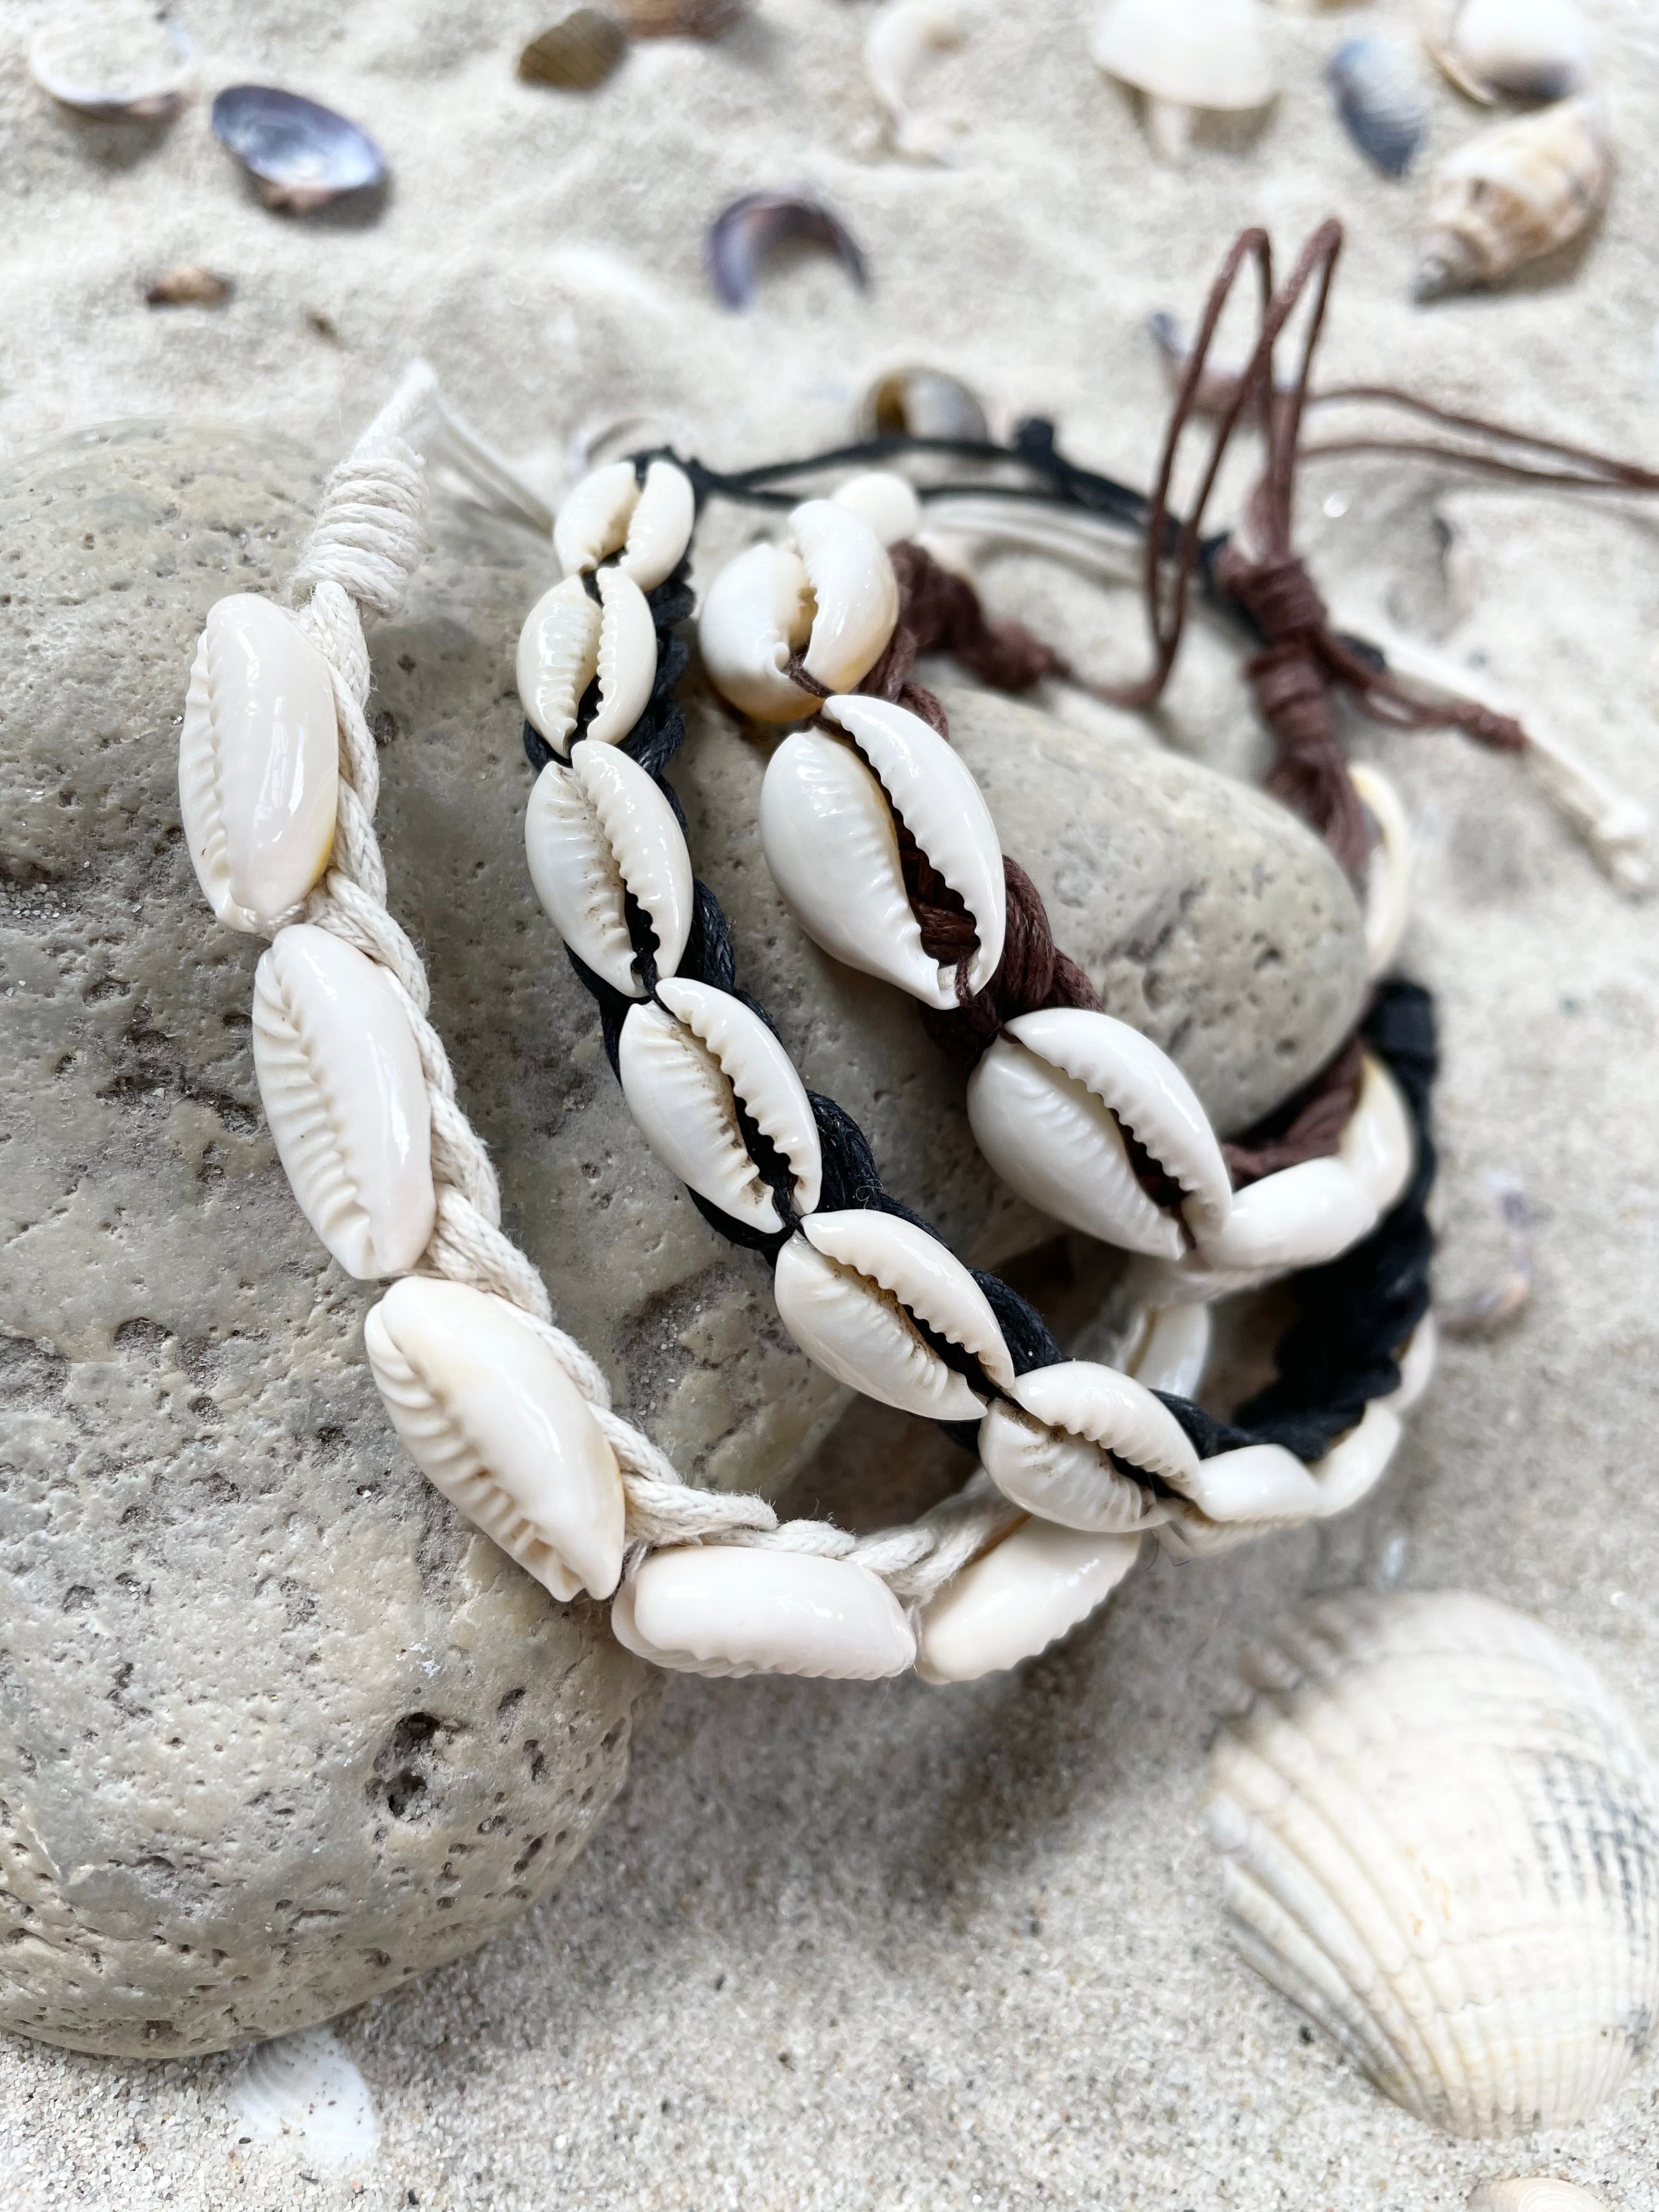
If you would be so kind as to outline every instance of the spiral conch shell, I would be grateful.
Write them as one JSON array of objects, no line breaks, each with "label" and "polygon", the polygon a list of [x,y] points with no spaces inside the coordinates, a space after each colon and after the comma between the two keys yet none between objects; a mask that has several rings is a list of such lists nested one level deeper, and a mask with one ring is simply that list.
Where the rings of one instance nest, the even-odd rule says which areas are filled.
[{"label": "spiral conch shell", "polygon": [[805,671],[830,692],[851,691],[884,651],[897,621],[897,584],[884,546],[867,521],[848,504],[820,499],[803,502],[789,516],[793,546],[757,544],[720,569],[708,588],[699,617],[699,641],[707,673],[724,697],[759,720],[779,722],[800,719],[816,711],[818,698],[793,684],[786,673],[792,654],[799,653]]},{"label": "spiral conch shell", "polygon": [[1522,266],[1566,245],[1589,224],[1603,205],[1612,170],[1606,113],[1598,98],[1580,95],[1485,131],[1449,157],[1436,172],[1430,196],[1428,227],[1413,286],[1419,301],[1500,280]]},{"label": "spiral conch shell", "polygon": [[1331,1600],[1279,1630],[1248,1669],[1258,1693],[1247,1715],[1224,1729],[1212,1756],[1210,1831],[1225,1857],[1228,1906],[1238,1948],[1393,2100],[1427,2123],[1462,2136],[1498,2137],[1584,2119],[1642,2057],[1659,2011],[1659,1774],[1631,1719],[1592,1667],[1538,1623],[1480,1595],[1446,1593]]},{"label": "spiral conch shell", "polygon": [[626,901],[631,896],[652,928],[658,975],[672,975],[686,947],[693,914],[693,880],[689,851],[670,803],[650,775],[625,752],[584,742],[574,748],[568,768],[555,759],[542,769],[526,811],[526,841],[529,870],[538,897],[567,945],[587,967],[624,996],[639,997],[644,992],[627,920]]}]

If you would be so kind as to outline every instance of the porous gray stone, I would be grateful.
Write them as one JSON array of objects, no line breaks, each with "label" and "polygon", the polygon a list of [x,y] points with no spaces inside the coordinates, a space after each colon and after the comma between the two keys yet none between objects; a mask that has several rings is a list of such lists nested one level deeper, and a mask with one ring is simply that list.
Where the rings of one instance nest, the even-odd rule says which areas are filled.
[{"label": "porous gray stone", "polygon": [[[219,429],[137,423],[87,434],[12,465],[0,478],[0,984],[7,1010],[0,1159],[0,2024],[90,2051],[172,2055],[301,2026],[480,1942],[557,1881],[620,1784],[649,1675],[611,1644],[599,1607],[556,1607],[430,1492],[395,1446],[361,1358],[362,1319],[374,1294],[328,1263],[291,1201],[259,1116],[247,1036],[255,941],[216,927],[198,896],[179,824],[173,754],[195,631],[222,592],[278,589],[315,499],[321,466],[282,442]],[[425,950],[463,1100],[501,1167],[509,1228],[546,1273],[561,1319],[605,1364],[619,1400],[697,1480],[776,1492],[807,1463],[842,1401],[781,1335],[760,1261],[723,1244],[639,1144],[605,1062],[597,1020],[527,888],[512,646],[524,609],[548,579],[544,547],[449,532],[417,581],[407,614],[373,635],[391,903]],[[1174,1049],[1224,1127],[1249,1121],[1311,1073],[1352,1022],[1364,988],[1358,922],[1348,890],[1312,838],[1261,797],[1146,746],[1108,744],[1005,701],[953,695],[953,732],[1073,952],[1122,1012]],[[765,741],[733,726],[692,684],[692,738],[678,774],[700,866],[729,909],[744,966],[810,1083],[838,1097],[869,1131],[889,1184],[983,1265],[1031,1248],[1049,1228],[994,1188],[968,1138],[960,1081],[896,995],[833,969],[801,939],[764,874],[755,822]]]}]

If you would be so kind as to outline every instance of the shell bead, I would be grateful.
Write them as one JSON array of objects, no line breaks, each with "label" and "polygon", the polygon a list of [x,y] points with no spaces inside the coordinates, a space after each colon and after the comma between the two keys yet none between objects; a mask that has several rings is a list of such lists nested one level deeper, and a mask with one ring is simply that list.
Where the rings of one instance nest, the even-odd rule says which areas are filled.
[{"label": "shell bead", "polygon": [[628,524],[639,498],[640,489],[633,462],[621,459],[592,471],[575,485],[559,508],[553,532],[554,550],[568,579],[594,568],[610,555],[620,550],[625,541]]},{"label": "shell bead", "polygon": [[1659,1775],[1631,1719],[1590,1665],[1537,1623],[1480,1595],[1446,1592],[1329,1601],[1282,1626],[1248,1669],[1260,1692],[1246,1715],[1224,1729],[1211,1758],[1210,1829],[1224,1857],[1228,1907],[1237,1948],[1390,2097],[1425,2123],[1462,2136],[1495,2137],[1575,2123],[1592,2112],[1644,2054],[1659,2006]]},{"label": "shell bead", "polygon": [[572,575],[550,589],[534,605],[521,629],[517,650],[516,684],[526,717],[556,750],[562,750],[576,724],[580,702],[598,672],[602,609],[589,596],[580,577]]},{"label": "shell bead", "polygon": [[776,1203],[747,1148],[736,1109],[738,1102],[791,1166],[793,1202],[799,1212],[810,1212],[817,1202],[822,1173],[821,1148],[809,1098],[785,1050],[763,1021],[736,997],[704,982],[670,978],[658,988],[660,1004],[635,1006],[623,1022],[618,1049],[619,1076],[630,1110],[651,1149],[684,1182],[724,1212],[768,1234],[784,1227]]},{"label": "shell bead", "polygon": [[696,495],[689,477],[672,463],[659,458],[650,464],[629,520],[618,568],[644,592],[648,592],[667,580],[686,556],[696,520]]},{"label": "shell bead", "polygon": [[1034,1519],[1026,1521],[954,1577],[921,1611],[915,1671],[927,1681],[937,1685],[972,1680],[1015,1666],[1068,1633],[1107,1599],[1135,1563],[1140,1547],[1138,1536],[1079,1533]]},{"label": "shell bead", "polygon": [[886,549],[868,523],[849,507],[820,498],[805,502],[792,512],[790,526],[812,592],[814,611],[810,637],[802,659],[806,672],[831,693],[852,690],[884,651],[898,620],[897,584]]},{"label": "shell bead", "polygon": [[591,1412],[535,1325],[505,1299],[450,1280],[410,1276],[395,1285],[366,1319],[365,1342],[373,1374],[394,1426],[417,1465],[439,1490],[558,1599],[568,1601],[584,1588],[597,1599],[610,1597],[621,1574],[625,1503],[617,1462]]},{"label": "shell bead", "polygon": [[253,1001],[252,1047],[257,1079],[276,1148],[301,1209],[336,1261],[360,1280],[400,1273],[413,1267],[431,1240],[436,1206],[430,1158],[430,1112],[419,1050],[406,1012],[386,974],[356,949],[320,927],[301,923],[283,929],[257,964]]},{"label": "shell bead", "polygon": [[596,664],[599,687],[599,706],[586,734],[597,743],[615,745],[629,734],[649,701],[657,670],[657,641],[650,607],[639,586],[619,568],[601,568],[598,580],[602,610]]},{"label": "shell bead", "polygon": [[614,748],[583,743],[574,749],[568,768],[556,760],[545,764],[532,793],[526,816],[526,842],[530,874],[539,901],[567,945],[596,974],[625,996],[638,997],[644,992],[626,917],[626,898],[631,896],[652,927],[659,975],[672,974],[685,950],[693,914],[693,878],[684,837],[669,801],[651,775],[627,754]]},{"label": "shell bead", "polygon": [[1341,1158],[1315,1158],[1261,1178],[1235,1195],[1231,1213],[1222,1227],[1199,1237],[1200,1266],[1237,1273],[1274,1273],[1320,1265],[1349,1249],[1375,1226],[1380,1209],[1370,1189]]},{"label": "shell bead", "polygon": [[914,538],[921,525],[921,509],[916,493],[907,479],[894,471],[877,470],[860,473],[842,483],[833,495],[836,503],[850,508],[866,522],[884,546]]},{"label": "shell bead", "polygon": [[1202,1382],[1210,1350],[1212,1327],[1208,1308],[1197,1304],[1144,1309],[1128,1350],[1122,1355],[1124,1370],[1149,1389],[1194,1398]]},{"label": "shell bead", "polygon": [[806,645],[811,629],[811,593],[806,570],[798,554],[763,541],[748,548],[720,570],[708,587],[697,619],[700,651],[711,683],[732,704],[758,720],[781,723],[814,713],[817,699],[790,681],[783,672],[792,655]]},{"label": "shell bead", "polygon": [[1033,1513],[1064,1527],[1092,1531],[1135,1529],[1164,1517],[1152,1486],[1136,1479],[1149,1474],[1185,1492],[1198,1477],[1198,1455],[1179,1424],[1148,1388],[1109,1367],[1070,1360],[1038,1368],[1014,1380],[1011,1394],[1029,1420],[999,1403],[981,1427],[981,1462],[1005,1494]]},{"label": "shell bead", "polygon": [[675,464],[659,458],[648,465],[642,485],[630,460],[619,460],[592,471],[574,488],[560,509],[554,530],[554,550],[568,578],[592,570],[618,554],[617,569],[644,592],[664,582],[684,558],[695,522],[696,500],[690,481]]},{"label": "shell bead", "polygon": [[630,1572],[617,1591],[611,1613],[613,1632],[626,1649],[666,1668],[718,1678],[771,1674],[842,1680],[878,1680],[905,1672],[915,1659],[915,1638],[903,1612],[884,1582],[854,1561],[772,1549],[707,1545],[657,1550]]},{"label": "shell bead", "polygon": [[192,668],[180,736],[179,778],[182,821],[197,877],[217,920],[248,933],[272,934],[296,911],[327,865],[335,835],[339,742],[331,676],[326,660],[286,610],[250,593],[221,599],[209,611]]}]

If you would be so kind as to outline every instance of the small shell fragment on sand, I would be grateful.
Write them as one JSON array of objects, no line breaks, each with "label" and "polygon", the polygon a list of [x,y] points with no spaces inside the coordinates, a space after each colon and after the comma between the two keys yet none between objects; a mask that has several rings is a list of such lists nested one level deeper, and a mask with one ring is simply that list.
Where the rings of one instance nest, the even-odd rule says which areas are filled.
[{"label": "small shell fragment on sand", "polygon": [[743,0],[613,0],[613,10],[631,38],[681,37],[710,40],[720,37],[744,19],[749,11]]},{"label": "small shell fragment on sand", "polygon": [[592,90],[606,80],[623,60],[628,48],[628,33],[613,15],[598,8],[581,6],[573,9],[526,45],[520,55],[516,73],[521,81],[573,90]]},{"label": "small shell fragment on sand", "polygon": [[189,305],[216,307],[227,304],[234,289],[231,280],[198,264],[185,264],[161,274],[145,289],[146,303],[153,307]]},{"label": "small shell fragment on sand", "polygon": [[918,112],[911,104],[911,89],[931,54],[950,49],[961,42],[962,20],[951,0],[886,0],[872,19],[865,43],[865,63],[872,91],[888,118],[888,133],[893,150],[902,157],[945,164],[952,158],[961,132],[947,119]]},{"label": "small shell fragment on sand", "polygon": [[916,437],[957,439],[981,443],[989,439],[986,413],[978,398],[964,382],[947,372],[922,367],[904,367],[884,371],[868,386],[858,410],[856,427],[861,438],[901,434]]},{"label": "small shell fragment on sand", "polygon": [[239,83],[219,93],[212,105],[211,121],[215,134],[254,179],[266,206],[300,214],[313,211],[346,194],[374,187],[384,182],[387,167],[379,146],[360,126],[317,102],[276,87]]},{"label": "small shell fragment on sand", "polygon": [[868,270],[866,257],[838,216],[821,202],[787,191],[763,191],[746,194],[726,207],[712,223],[706,240],[706,264],[716,291],[726,306],[739,311],[751,304],[759,264],[783,246],[816,246],[836,256],[860,289],[868,289]]},{"label": "small shell fragment on sand", "polygon": [[160,123],[173,118],[185,104],[195,85],[191,45],[182,27],[143,0],[58,0],[28,48],[28,68],[37,84],[58,103],[94,120]]}]

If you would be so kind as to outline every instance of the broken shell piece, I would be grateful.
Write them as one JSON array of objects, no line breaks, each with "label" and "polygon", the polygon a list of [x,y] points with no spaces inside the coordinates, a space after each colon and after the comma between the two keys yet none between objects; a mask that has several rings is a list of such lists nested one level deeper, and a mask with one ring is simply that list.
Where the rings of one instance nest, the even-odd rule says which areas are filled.
[{"label": "broken shell piece", "polygon": [[149,306],[195,305],[216,307],[228,303],[234,289],[230,280],[201,265],[185,264],[163,273],[146,287],[145,301]]},{"label": "broken shell piece", "polygon": [[819,696],[803,690],[784,673],[793,655],[799,653],[805,670],[829,692],[851,690],[878,659],[890,639],[897,617],[897,586],[885,548],[866,521],[850,507],[815,499],[794,509],[790,519],[796,548],[757,544],[726,565],[710,585],[699,617],[699,642],[706,670],[721,696],[755,718],[775,722],[799,719],[817,710]]},{"label": "broken shell piece", "polygon": [[711,40],[720,36],[743,21],[749,11],[741,0],[612,0],[618,15],[633,38],[682,37]]},{"label": "broken shell piece", "polygon": [[1588,2188],[1559,2178],[1536,2176],[1488,2181],[1477,2185],[1468,2200],[1468,2212],[1609,2212],[1604,2200]]},{"label": "broken shell piece", "polygon": [[287,611],[252,594],[237,593],[221,599],[210,610],[192,667],[180,736],[179,782],[182,822],[198,880],[218,921],[245,933],[270,935],[295,912],[327,865],[336,830],[338,734],[331,676],[323,655]]},{"label": "broken shell piece", "polygon": [[1108,0],[1091,33],[1091,52],[1098,68],[1144,95],[1147,135],[1155,152],[1164,160],[1179,161],[1186,150],[1195,117],[1201,111],[1243,111],[1262,106],[1274,96],[1276,83],[1266,46],[1258,0]]},{"label": "broken shell piece", "polygon": [[380,185],[386,176],[384,157],[375,142],[357,125],[320,104],[274,87],[245,84],[227,88],[215,98],[210,115],[213,132],[254,179],[266,207],[298,213],[313,211],[346,194]]},{"label": "broken shell piece", "polygon": [[29,46],[28,68],[37,84],[58,102],[94,119],[161,122],[178,114],[193,89],[194,73],[190,40],[181,27],[142,0],[58,0]]},{"label": "broken shell piece", "polygon": [[1014,1379],[1008,1354],[988,1302],[968,1271],[932,1235],[898,1217],[872,1210],[814,1213],[783,1249],[775,1265],[775,1291],[780,1316],[798,1344],[836,1379],[884,1404],[937,1420],[975,1420],[984,1411],[983,1399],[928,1343],[915,1322],[975,1356],[989,1380],[1005,1388]]},{"label": "broken shell piece", "polygon": [[[1190,1085],[1165,1054],[1127,1024],[1102,1013],[1067,1008],[1047,1010],[1014,1018],[975,1069],[968,1087],[968,1115],[977,1144],[998,1174],[1022,1197],[1068,1225],[1126,1249],[1175,1260],[1186,1249],[1182,1220],[1200,1237],[1220,1231],[1233,1204],[1227,1172],[1214,1133]],[[1125,1142],[1126,1130],[1166,1189],[1167,1200],[1148,1194]]]},{"label": "broken shell piece", "polygon": [[650,775],[623,751],[584,743],[576,747],[568,765],[552,760],[541,770],[526,810],[526,841],[529,870],[538,898],[569,950],[606,983],[629,998],[644,995],[625,908],[630,896],[648,923],[656,942],[655,963],[659,976],[672,975],[686,948],[694,908],[692,870],[685,841],[669,800]]},{"label": "broken shell piece", "polygon": [[866,258],[838,217],[823,204],[787,192],[758,192],[744,196],[724,210],[711,226],[706,241],[707,266],[716,292],[726,307],[741,311],[751,303],[758,264],[781,245],[817,246],[836,256],[860,290],[867,286]]},{"label": "broken shell piece", "polygon": [[981,443],[989,439],[989,428],[982,405],[969,386],[947,372],[914,367],[890,369],[874,379],[860,405],[855,427],[860,438],[900,434]]},{"label": "broken shell piece", "polygon": [[521,81],[569,89],[589,90],[599,85],[615,70],[627,52],[627,33],[611,15],[594,7],[577,6],[526,46],[520,55],[516,72]]},{"label": "broken shell piece", "polygon": [[646,592],[665,581],[685,556],[695,520],[695,495],[689,477],[672,463],[660,458],[649,464],[642,486],[631,461],[617,461],[589,472],[574,489],[560,507],[554,531],[554,549],[567,575],[595,568],[612,555],[620,554],[619,568]]},{"label": "broken shell piece", "polygon": [[1392,2100],[1429,2124],[1465,2136],[1498,2137],[1582,2121],[1625,2079],[1648,2046],[1659,1986],[1659,1775],[1633,1722],[1589,1663],[1534,1621],[1469,1592],[1327,1600],[1281,1626],[1247,1669],[1258,1693],[1246,1715],[1223,1729],[1210,1759],[1209,1831],[1225,1863],[1227,1903],[1237,1948]]},{"label": "broken shell piece", "polygon": [[1034,1519],[1026,1521],[954,1577],[921,1611],[915,1669],[923,1680],[936,1685],[973,1680],[1012,1667],[1046,1649],[1097,1610],[1121,1583],[1139,1554],[1139,1538],[1131,1535],[1085,1534]]},{"label": "broken shell piece", "polygon": [[1428,226],[1413,282],[1413,296],[1420,301],[1502,280],[1516,270],[1568,244],[1590,224],[1605,203],[1611,169],[1606,115],[1599,99],[1579,96],[1485,131],[1443,161],[1435,173],[1430,194]]},{"label": "broken shell piece", "polygon": [[380,2130],[371,2093],[360,2070],[330,2029],[317,2027],[283,2034],[256,2045],[224,2079],[225,2100],[234,2118],[239,2142],[276,2142],[289,2136],[290,2148],[302,2155],[307,2171],[344,2172],[372,2161],[380,2145]]},{"label": "broken shell piece", "polygon": [[1198,1264],[1213,1269],[1265,1274],[1318,1266],[1345,1251],[1375,1228],[1379,1213],[1377,1204],[1358,1176],[1339,1158],[1310,1159],[1261,1178],[1233,1196],[1231,1212],[1224,1224],[1199,1235]]},{"label": "broken shell piece", "polygon": [[1353,1174],[1381,1215],[1398,1203],[1411,1178],[1416,1154],[1415,1132],[1409,1110],[1393,1074],[1376,1055],[1367,1053],[1363,1059],[1359,1095],[1339,1146],[1336,1158]]},{"label": "broken shell piece", "polygon": [[599,705],[585,734],[598,744],[616,744],[629,737],[650,699],[657,672],[657,636],[649,605],[640,587],[623,568],[607,567],[599,573],[601,617],[597,655]]},{"label": "broken shell piece", "polygon": [[385,971],[353,946],[319,927],[301,923],[283,929],[257,964],[253,999],[252,1046],[256,1077],[276,1149],[301,1211],[339,1266],[360,1280],[401,1273],[414,1267],[430,1241],[437,1209],[430,1163],[430,1111],[420,1054],[407,1014]]},{"label": "broken shell piece", "polygon": [[921,114],[910,106],[910,88],[929,54],[957,46],[962,35],[961,18],[949,0],[887,0],[874,16],[865,41],[865,62],[872,88],[888,118],[892,147],[898,155],[919,161],[945,162],[950,159],[958,132],[939,118]]},{"label": "broken shell piece", "polygon": [[1388,176],[1401,177],[1409,166],[1427,130],[1428,108],[1420,79],[1404,50],[1391,38],[1373,34],[1349,40],[1335,50],[1326,67],[1326,78],[1341,120],[1351,139],[1374,167]]},{"label": "broken shell piece", "polygon": [[598,670],[601,608],[588,594],[580,577],[572,575],[550,589],[533,605],[521,629],[517,651],[516,685],[526,717],[556,750],[562,750],[576,724],[580,705]]},{"label": "broken shell piece", "polygon": [[981,1425],[981,1462],[1004,1494],[1045,1520],[1078,1529],[1127,1533],[1164,1518],[1152,1478],[1185,1492],[1198,1476],[1198,1456],[1180,1424],[1148,1388],[1113,1369],[1089,1362],[1066,1361],[1036,1369],[1014,1381],[1012,1394],[1021,1413],[998,1402]]},{"label": "broken shell piece", "polygon": [[1411,834],[1404,805],[1394,784],[1377,769],[1356,763],[1349,768],[1350,779],[1378,834],[1365,861],[1363,907],[1368,974],[1374,978],[1386,972],[1396,956],[1409,918],[1413,854]]},{"label": "broken shell piece", "polygon": [[618,1073],[630,1110],[653,1152],[684,1182],[724,1212],[769,1235],[785,1227],[774,1197],[748,1149],[737,1113],[738,1103],[790,1167],[793,1203],[799,1212],[811,1212],[821,1188],[821,1152],[817,1127],[805,1087],[780,1042],[761,1018],[732,995],[703,982],[670,977],[659,986],[659,1005],[635,1006],[623,1024],[618,1051]]},{"label": "broken shell piece", "polygon": [[612,1631],[624,1648],[663,1668],[716,1678],[775,1674],[835,1680],[877,1680],[902,1673],[914,1662],[915,1641],[902,1609],[882,1580],[856,1562],[782,1550],[709,1544],[665,1548],[649,1554],[623,1582],[611,1608]]},{"label": "broken shell piece", "polygon": [[1593,47],[1589,25],[1574,0],[1422,0],[1419,14],[1425,43],[1436,62],[1455,85],[1476,100],[1490,105],[1499,94],[1536,102],[1559,100],[1583,89],[1589,81]]},{"label": "broken shell piece", "polygon": [[833,495],[836,503],[849,507],[866,521],[884,546],[915,538],[921,521],[921,506],[915,489],[905,478],[892,471],[878,470],[863,472],[845,481]]},{"label": "broken shell piece", "polygon": [[557,1598],[568,1601],[583,1589],[599,1600],[611,1595],[620,1576],[624,1538],[624,1498],[618,1464],[594,1417],[537,1326],[506,1299],[451,1280],[410,1276],[395,1285],[367,1318],[363,1337],[372,1373],[394,1427],[418,1466],[442,1494]]}]

